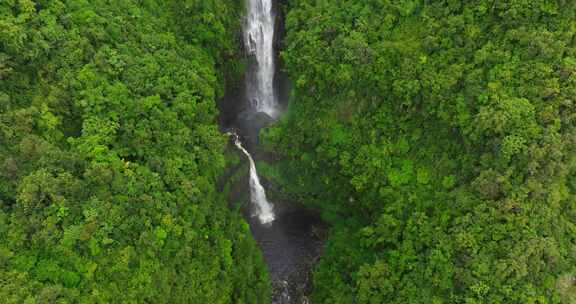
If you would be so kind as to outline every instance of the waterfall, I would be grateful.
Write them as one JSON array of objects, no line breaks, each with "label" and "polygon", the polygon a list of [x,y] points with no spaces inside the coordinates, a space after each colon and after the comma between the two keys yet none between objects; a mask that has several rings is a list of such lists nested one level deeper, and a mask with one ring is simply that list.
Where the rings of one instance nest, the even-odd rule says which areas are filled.
[{"label": "waterfall", "polygon": [[[273,118],[277,118],[277,100],[274,87],[274,78],[275,70],[274,37],[275,17],[272,0],[247,0],[247,15],[244,27],[244,41],[246,49],[249,55],[254,57],[255,61],[248,71],[246,79],[246,95],[249,102],[251,111],[259,112],[263,112]],[[261,184],[256,169],[255,162],[249,153],[242,145],[237,135],[235,135],[235,145],[248,157],[250,164],[250,183],[251,201],[255,209],[255,215],[257,215],[261,223],[271,223],[275,218],[272,205],[267,201],[265,190]]]},{"label": "waterfall", "polygon": [[274,76],[275,70],[274,57],[274,37],[275,15],[273,9],[272,0],[248,0],[248,12],[244,32],[244,43],[249,54],[255,57],[256,63],[254,74],[247,78],[247,96],[248,100],[254,109],[258,112],[264,112],[274,119],[277,115],[277,100],[274,88]]},{"label": "waterfall", "polygon": [[270,223],[275,220],[275,216],[273,211],[273,207],[268,201],[266,195],[265,190],[261,184],[258,176],[254,160],[248,152],[242,145],[237,135],[233,134],[235,137],[235,145],[248,157],[250,165],[250,182],[249,180],[250,188],[250,195],[252,204],[256,209],[254,215],[258,216],[259,220],[262,224]]}]

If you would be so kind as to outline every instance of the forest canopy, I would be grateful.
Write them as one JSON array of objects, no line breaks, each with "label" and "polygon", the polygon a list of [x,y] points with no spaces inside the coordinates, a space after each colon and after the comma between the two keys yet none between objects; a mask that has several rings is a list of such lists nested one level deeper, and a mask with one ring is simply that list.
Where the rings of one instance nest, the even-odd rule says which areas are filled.
[{"label": "forest canopy", "polygon": [[5,0],[0,2],[0,300],[4,303],[266,303],[269,298],[269,284],[265,267],[247,226],[238,213],[230,211],[224,197],[216,189],[216,180],[225,166],[224,149],[226,140],[217,129],[215,100],[223,93],[223,74],[233,66],[224,62],[238,56],[234,35],[240,19],[237,2],[200,0],[168,1]]},{"label": "forest canopy", "polygon": [[[312,303],[555,304],[576,303],[576,1],[563,0],[436,0],[288,0],[279,2],[280,22],[285,22],[280,64],[292,82],[290,104],[278,122],[261,133],[261,145],[279,160],[266,166],[269,182],[291,199],[319,212],[330,229],[313,276]],[[219,132],[217,103],[230,79],[238,79],[245,62],[239,39],[244,7],[240,0],[1,0],[0,5],[0,302],[10,303],[269,303],[272,294],[268,272],[245,219],[230,204],[218,185],[227,166],[226,137]]]},{"label": "forest canopy", "polygon": [[289,109],[281,123],[267,131],[263,139],[268,149],[281,153],[284,160],[277,170],[282,176],[279,181],[291,196],[320,211],[332,227],[323,256],[314,273],[313,303],[576,303],[576,164],[575,160],[576,32],[576,5],[574,1],[475,1],[289,0],[287,10],[285,47],[282,53],[285,68],[295,84]]}]

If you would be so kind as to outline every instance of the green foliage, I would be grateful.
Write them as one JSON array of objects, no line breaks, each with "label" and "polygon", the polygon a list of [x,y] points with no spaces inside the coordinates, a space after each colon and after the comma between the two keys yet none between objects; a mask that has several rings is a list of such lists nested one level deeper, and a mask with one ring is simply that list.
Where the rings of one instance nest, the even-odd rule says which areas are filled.
[{"label": "green foliage", "polygon": [[215,99],[223,92],[222,77],[228,67],[220,63],[228,57],[236,56],[232,29],[237,27],[236,5],[230,1],[93,1],[53,0],[47,1],[0,1],[0,298],[7,303],[268,303],[270,290],[265,266],[246,225],[239,214],[230,211],[224,198],[214,187],[225,165],[225,138],[217,131]]},{"label": "green foliage", "polygon": [[333,1],[291,0],[288,4],[286,47],[282,54],[285,67],[295,83],[293,102],[284,120],[264,133],[262,141],[267,149],[280,152],[285,158],[275,171],[283,175],[275,178],[291,196],[320,211],[333,226],[324,254],[314,274],[313,303],[571,303],[574,299],[576,231],[574,174],[575,160],[574,98],[576,91],[575,3],[571,1],[538,0],[534,1]]}]

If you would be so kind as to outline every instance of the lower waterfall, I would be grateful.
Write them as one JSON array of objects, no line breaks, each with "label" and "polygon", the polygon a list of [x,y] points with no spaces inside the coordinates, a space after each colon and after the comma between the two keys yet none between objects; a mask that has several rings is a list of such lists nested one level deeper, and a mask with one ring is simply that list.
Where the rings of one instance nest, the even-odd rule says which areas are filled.
[{"label": "lower waterfall", "polygon": [[257,172],[254,160],[248,152],[242,145],[239,139],[239,136],[235,134],[232,135],[235,136],[234,142],[237,147],[248,157],[250,165],[250,178],[249,182],[250,186],[250,195],[252,204],[255,209],[253,214],[259,218],[260,223],[265,224],[270,223],[274,221],[275,217],[272,204],[268,201],[266,195],[265,190],[261,184]]}]

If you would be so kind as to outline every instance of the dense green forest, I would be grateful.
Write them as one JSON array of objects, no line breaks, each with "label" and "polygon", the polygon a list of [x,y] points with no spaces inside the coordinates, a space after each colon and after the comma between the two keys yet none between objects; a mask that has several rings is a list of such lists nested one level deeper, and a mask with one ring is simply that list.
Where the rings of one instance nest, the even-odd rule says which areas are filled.
[{"label": "dense green forest", "polygon": [[[261,133],[262,147],[278,156],[279,162],[259,165],[270,182],[279,185],[283,195],[321,213],[329,228],[323,255],[313,271],[312,303],[553,304],[576,304],[576,1],[566,0],[395,0],[280,0],[286,30],[280,62],[293,84],[289,107],[278,122]],[[225,156],[227,140],[218,130],[216,101],[223,96],[226,84],[240,78],[244,60],[239,40],[243,8],[241,0],[1,0],[0,5],[0,303],[270,303],[270,278],[247,223],[216,186],[229,162]]]},{"label": "dense green forest", "polygon": [[576,2],[563,0],[458,1],[386,0],[289,0],[287,5],[286,34],[283,63],[294,84],[291,106],[282,121],[262,135],[266,148],[281,153],[284,161],[275,168],[276,181],[293,197],[320,211],[331,227],[324,254],[313,275],[314,285],[312,303],[576,303],[576,128]]},{"label": "dense green forest", "polygon": [[234,74],[239,62],[235,33],[239,27],[241,6],[237,1],[203,0],[170,1],[152,0],[2,0],[0,4],[0,303],[268,303],[270,290],[266,270],[247,225],[239,214],[230,211],[223,195],[216,191],[216,180],[225,165],[224,150],[227,139],[217,131],[215,99],[223,94],[223,75]]}]

